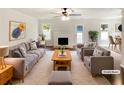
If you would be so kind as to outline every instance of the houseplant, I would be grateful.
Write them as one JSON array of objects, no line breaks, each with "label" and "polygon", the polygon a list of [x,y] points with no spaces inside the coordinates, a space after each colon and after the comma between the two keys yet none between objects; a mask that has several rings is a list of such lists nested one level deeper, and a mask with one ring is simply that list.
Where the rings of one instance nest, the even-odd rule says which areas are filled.
[{"label": "houseplant", "polygon": [[89,38],[90,38],[92,42],[97,42],[99,32],[97,31],[89,31]]},{"label": "houseplant", "polygon": [[40,41],[45,41],[45,36],[42,32],[40,35],[39,33]]}]

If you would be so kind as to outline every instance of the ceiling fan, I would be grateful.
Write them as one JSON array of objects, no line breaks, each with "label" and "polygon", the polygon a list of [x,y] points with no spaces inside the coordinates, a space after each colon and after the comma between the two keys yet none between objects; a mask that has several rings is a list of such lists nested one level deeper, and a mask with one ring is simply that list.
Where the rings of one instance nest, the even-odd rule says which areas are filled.
[{"label": "ceiling fan", "polygon": [[62,14],[65,16],[81,16],[81,14],[74,13],[74,12],[75,11],[70,8],[62,8]]},{"label": "ceiling fan", "polygon": [[54,16],[57,17],[61,17],[61,18],[63,21],[71,19],[70,18],[70,16],[80,16],[82,15],[78,13],[74,13],[75,11],[73,9],[69,8],[61,8],[61,11],[56,13],[60,15]]}]

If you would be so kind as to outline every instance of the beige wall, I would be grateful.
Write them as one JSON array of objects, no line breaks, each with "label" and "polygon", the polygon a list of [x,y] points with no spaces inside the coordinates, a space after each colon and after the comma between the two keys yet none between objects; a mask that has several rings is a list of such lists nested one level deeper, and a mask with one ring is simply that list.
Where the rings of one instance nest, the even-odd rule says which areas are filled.
[{"label": "beige wall", "polygon": [[[0,45],[8,45],[12,46],[17,44],[31,39],[31,38],[33,39],[37,39],[38,31],[38,21],[37,19],[26,15],[14,10],[10,9],[0,9]],[[26,37],[24,39],[13,41],[10,42],[9,39],[9,21],[14,21],[25,22],[26,24]]]}]

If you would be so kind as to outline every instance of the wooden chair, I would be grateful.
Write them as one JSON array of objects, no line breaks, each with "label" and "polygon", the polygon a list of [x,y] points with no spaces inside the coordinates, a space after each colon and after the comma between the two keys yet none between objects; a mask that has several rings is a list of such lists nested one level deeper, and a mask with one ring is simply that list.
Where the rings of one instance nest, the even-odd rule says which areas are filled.
[{"label": "wooden chair", "polygon": [[112,50],[114,48],[115,49],[117,44],[115,43],[113,37],[111,36],[109,36],[109,49],[112,44]]},{"label": "wooden chair", "polygon": [[121,50],[121,38],[119,37],[118,39],[116,36],[115,41],[116,45],[119,45],[119,49]]}]

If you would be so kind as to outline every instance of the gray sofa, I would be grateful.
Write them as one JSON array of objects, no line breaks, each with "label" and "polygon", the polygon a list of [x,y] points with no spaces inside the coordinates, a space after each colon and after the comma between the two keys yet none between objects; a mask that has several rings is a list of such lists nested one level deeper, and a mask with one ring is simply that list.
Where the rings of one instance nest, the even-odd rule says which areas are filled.
[{"label": "gray sofa", "polygon": [[[93,49],[84,49],[83,52],[84,64],[90,72],[91,72],[92,76],[102,75],[102,70],[113,70],[114,68],[114,62],[113,57],[110,56],[110,51],[107,50],[103,48],[97,46],[93,51]],[[96,50],[102,51],[102,55],[97,55],[95,56],[94,54],[94,50]]]},{"label": "gray sofa", "polygon": [[[30,50],[28,44],[29,46],[28,42],[23,42],[25,43],[22,43],[18,45],[11,47],[10,47],[9,51],[10,49],[9,53],[9,57],[7,58],[5,58],[6,65],[7,64],[12,64],[14,68],[13,78],[20,79],[24,80],[24,75],[25,77],[27,73],[30,72],[34,65],[38,62],[40,58],[42,58],[45,52],[45,49],[40,47],[38,47],[38,48],[34,50]],[[17,55],[14,56],[13,53],[13,51],[19,48],[22,47],[26,49],[26,53],[27,53],[25,57],[16,57]]]}]

